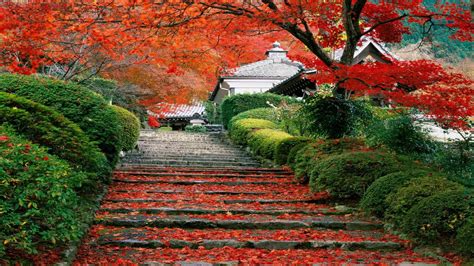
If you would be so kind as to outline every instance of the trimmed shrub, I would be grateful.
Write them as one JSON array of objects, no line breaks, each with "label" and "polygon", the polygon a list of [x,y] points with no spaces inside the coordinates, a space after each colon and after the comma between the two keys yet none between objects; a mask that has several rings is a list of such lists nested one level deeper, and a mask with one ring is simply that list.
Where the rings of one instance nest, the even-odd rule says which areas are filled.
[{"label": "trimmed shrub", "polygon": [[315,167],[318,162],[323,158],[328,155],[335,154],[339,154],[343,152],[348,151],[365,150],[366,148],[364,141],[360,139],[352,138],[341,138],[343,139],[327,140],[320,139],[309,145],[301,150],[296,156],[294,166],[295,176],[297,181],[302,183],[306,183],[309,181],[311,169]]},{"label": "trimmed shrub", "polygon": [[42,145],[48,148],[50,153],[68,161],[74,166],[78,168],[95,174],[99,174],[102,178],[107,178],[110,172],[110,168],[105,157],[100,151],[95,144],[90,142],[88,137],[84,133],[78,126],[67,119],[62,115],[47,107],[24,98],[11,94],[0,92],[0,124],[5,123],[10,125],[32,142]]},{"label": "trimmed shrub", "polygon": [[296,146],[300,144],[306,144],[310,142],[312,138],[304,137],[292,137],[292,138],[284,140],[278,144],[276,148],[275,155],[275,162],[281,165],[286,164],[288,160],[288,156],[291,150]]},{"label": "trimmed shrub", "polygon": [[308,100],[301,110],[308,121],[309,130],[312,134],[333,139],[348,136],[355,136],[365,123],[371,120],[372,116],[371,112],[364,102],[351,100],[346,100],[335,97],[327,97],[316,95]]},{"label": "trimmed shrub", "polygon": [[289,153],[287,157],[287,163],[293,170],[295,167],[296,158],[300,151],[305,148],[308,144],[307,142],[302,142],[304,143],[300,143],[291,148]]},{"label": "trimmed shrub", "polygon": [[368,127],[367,134],[367,140],[370,145],[383,145],[398,153],[407,154],[413,154],[430,153],[434,151],[435,147],[434,143],[430,139],[428,135],[419,127],[415,126],[411,117],[405,115],[383,120],[377,120]]},{"label": "trimmed shrub", "polygon": [[423,199],[444,191],[459,190],[463,188],[460,184],[450,181],[443,177],[437,176],[423,176],[423,177],[411,179],[405,186],[400,188],[394,193],[387,196],[386,201],[387,207],[385,214],[385,218],[392,222],[395,227],[400,227],[405,218],[405,216],[412,207]]},{"label": "trimmed shrub", "polygon": [[280,130],[270,129],[260,129],[250,134],[250,138],[248,143],[250,148],[254,153],[268,159],[274,160],[275,156],[275,152],[278,145],[283,141],[293,137],[287,133]]},{"label": "trimmed shrub", "polygon": [[376,179],[393,172],[400,171],[402,162],[400,158],[388,153],[377,151],[363,151],[361,152],[351,152],[328,156],[313,167],[310,173],[310,187],[312,191],[318,191],[327,190],[333,197],[340,198],[358,198],[362,197],[366,190]]},{"label": "trimmed shrub", "polygon": [[365,193],[360,203],[361,209],[370,214],[375,215],[378,217],[382,217],[388,206],[385,200],[389,194],[394,193],[400,188],[404,186],[407,182],[414,178],[426,176],[431,176],[434,174],[426,169],[412,169],[414,170],[409,170],[392,173],[382,177],[374,181],[369,187]]},{"label": "trimmed shrub", "polygon": [[255,94],[240,94],[229,97],[224,100],[221,105],[222,121],[225,128],[228,128],[230,120],[236,115],[251,109],[262,108],[269,107],[268,102],[276,106],[277,105],[284,101],[289,104],[298,102],[295,98],[268,93],[257,93]]},{"label": "trimmed shrub", "polygon": [[160,127],[156,130],[161,131],[167,131],[165,132],[173,131],[173,128],[168,126],[163,126],[161,127]]},{"label": "trimmed shrub", "polygon": [[47,153],[45,149],[16,135],[12,129],[0,125],[0,209],[1,213],[0,226],[0,258],[7,248],[17,249],[27,253],[36,253],[37,247],[52,244],[57,245],[70,240],[78,240],[82,233],[80,227],[80,218],[75,209],[80,200],[74,191],[86,178],[82,173],[76,173],[63,161],[54,156]]},{"label": "trimmed shrub", "polygon": [[408,211],[402,224],[402,228],[404,232],[413,237],[420,242],[427,243],[432,243],[432,241],[442,241],[443,245],[453,241],[457,230],[461,228],[466,222],[468,215],[473,213],[474,207],[473,196],[462,190],[452,190],[438,193],[420,200]]},{"label": "trimmed shrub", "polygon": [[[469,257],[474,257],[474,216],[472,216],[463,226],[458,229],[456,236],[456,242],[458,251],[465,255]],[[471,212],[473,211],[471,208]]]},{"label": "trimmed shrub", "polygon": [[121,129],[120,143],[121,149],[126,151],[131,150],[135,147],[139,137],[140,131],[140,120],[133,114],[127,110],[123,108],[118,106],[112,105],[111,107],[115,112],[119,118]]},{"label": "trimmed shrub", "polygon": [[279,127],[276,124],[270,121],[261,119],[241,119],[233,123],[232,129],[229,133],[231,139],[237,144],[242,145],[246,145],[249,140],[249,134],[256,130],[261,129],[275,129]]},{"label": "trimmed shrub", "polygon": [[111,164],[115,164],[118,158],[118,154],[120,151],[120,124],[119,119],[113,110],[107,107],[107,102],[98,94],[84,87],[74,83],[68,83],[53,79],[34,76],[27,76],[7,74],[2,74],[0,77],[0,91],[11,93],[27,98],[36,102],[47,106],[61,113],[67,118],[76,123],[89,137],[93,141],[97,141],[100,149],[105,153]]},{"label": "trimmed shrub", "polygon": [[246,119],[250,118],[255,119],[261,119],[271,121],[276,123],[278,119],[277,116],[277,111],[273,108],[255,108],[257,109],[252,109],[238,114],[231,119],[228,126],[228,130],[232,130],[232,125],[237,121],[242,119]]},{"label": "trimmed shrub", "polygon": [[188,125],[185,127],[185,131],[187,132],[202,133],[203,133],[207,132],[207,128],[205,126],[201,125]]}]

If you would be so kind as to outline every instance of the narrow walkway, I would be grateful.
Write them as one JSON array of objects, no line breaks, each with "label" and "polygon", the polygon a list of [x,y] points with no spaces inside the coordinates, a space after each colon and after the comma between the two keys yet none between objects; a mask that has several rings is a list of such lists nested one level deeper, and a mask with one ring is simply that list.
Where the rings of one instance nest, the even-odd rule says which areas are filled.
[{"label": "narrow walkway", "polygon": [[135,263],[145,265],[250,265],[263,264],[286,265],[309,265],[318,263],[395,264],[413,262],[436,263],[435,260],[421,257],[405,247],[406,242],[392,235],[384,234],[381,224],[357,219],[348,208],[340,208],[332,206],[325,195],[311,195],[306,187],[293,183],[293,174],[286,169],[260,168],[258,163],[217,135],[182,133],[178,132],[158,133],[144,131],[139,142],[139,151],[129,154],[115,173],[113,182],[96,216],[96,222],[78,253],[76,264],[89,264]]}]

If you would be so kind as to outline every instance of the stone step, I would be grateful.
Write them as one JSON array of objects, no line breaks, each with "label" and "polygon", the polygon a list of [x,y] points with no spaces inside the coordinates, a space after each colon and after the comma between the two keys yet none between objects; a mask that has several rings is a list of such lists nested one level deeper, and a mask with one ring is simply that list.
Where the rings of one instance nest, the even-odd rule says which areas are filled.
[{"label": "stone step", "polygon": [[280,185],[291,184],[291,182],[281,182],[259,181],[195,181],[184,181],[162,180],[137,180],[117,179],[113,179],[114,182],[128,183],[151,184],[161,184],[184,185],[216,185],[231,186],[254,185]]},{"label": "stone step", "polygon": [[[216,202],[216,203],[221,202],[228,204],[249,204],[253,203],[264,204],[282,204],[303,203],[311,203],[318,204],[327,202],[327,199],[317,200],[274,200],[258,199],[236,200],[227,200],[224,199]],[[157,202],[176,203],[179,201],[193,201],[193,199],[181,199],[177,200],[161,199],[153,199],[135,198],[131,199],[123,198],[118,199],[105,199],[105,201],[116,202],[123,202],[146,203]]]},{"label": "stone step", "polygon": [[[160,167],[169,168],[180,168],[187,167],[187,165],[159,165],[151,163],[119,163],[121,164],[116,166],[116,169],[120,169],[141,168]],[[246,169],[250,167],[256,167],[254,166],[246,166],[224,165],[220,165],[216,166],[212,165],[193,165],[192,168],[197,169],[211,169],[222,170],[233,169],[233,170],[241,168],[242,169]]]},{"label": "stone step", "polygon": [[142,240],[134,239],[108,240],[104,237],[96,242],[97,245],[104,245],[126,247],[149,248],[172,248],[179,249],[186,248],[197,249],[202,247],[209,249],[228,247],[239,248],[249,248],[275,250],[306,249],[330,249],[357,250],[363,249],[366,250],[375,250],[380,251],[399,250],[403,247],[400,243],[390,242],[364,241],[359,242],[349,241],[284,241],[272,240],[250,241],[222,240],[210,240],[204,239],[200,241],[172,240],[164,242],[157,240]]},{"label": "stone step", "polygon": [[315,229],[320,228],[338,230],[375,230],[383,228],[383,224],[360,221],[348,221],[332,219],[328,217],[320,217],[325,219],[301,220],[282,220],[278,219],[265,221],[241,220],[216,220],[189,218],[180,219],[175,217],[174,219],[150,216],[143,216],[135,215],[126,217],[103,219],[96,219],[95,222],[101,224],[109,226],[130,227],[145,227],[170,228],[203,229],[210,228],[233,229],[263,229],[267,230],[282,229],[293,229],[310,228]]},{"label": "stone step", "polygon": [[178,154],[170,155],[160,154],[153,155],[149,154],[128,154],[123,158],[137,159],[135,158],[146,159],[158,159],[158,158],[162,159],[185,160],[190,160],[198,158],[202,158],[208,160],[215,160],[238,161],[255,161],[247,156],[240,155],[238,156],[227,156],[221,155],[223,156],[217,155],[219,156],[213,155],[200,155]]},{"label": "stone step", "polygon": [[249,159],[240,160],[224,159],[209,159],[204,156],[200,157],[180,158],[173,158],[163,157],[159,156],[161,157],[149,158],[137,157],[135,158],[125,157],[121,160],[124,162],[149,162],[172,163],[178,163],[185,162],[190,164],[197,163],[207,163],[205,164],[214,163],[220,163],[243,164],[252,164],[259,165],[256,161]]},{"label": "stone step", "polygon": [[339,210],[333,209],[321,209],[317,211],[310,211],[291,209],[260,210],[242,209],[212,209],[190,208],[174,208],[163,207],[159,208],[102,208],[101,211],[112,213],[134,213],[157,214],[179,215],[194,214],[226,214],[230,213],[234,214],[251,215],[253,214],[258,215],[267,215],[278,216],[286,214],[294,214],[319,215],[323,214],[326,215],[343,215],[347,214],[352,213],[353,209],[351,208],[347,208]]},{"label": "stone step", "polygon": [[175,167],[192,166],[192,167],[197,166],[208,167],[208,168],[212,167],[216,168],[217,167],[233,167],[237,166],[248,167],[256,167],[260,165],[259,163],[247,162],[224,162],[226,161],[221,162],[199,161],[194,161],[160,160],[136,160],[132,161],[128,160],[120,164],[128,164],[151,165],[155,165]]},{"label": "stone step", "polygon": [[[268,174],[278,173],[287,174],[293,174],[290,170],[282,168],[228,168],[220,170],[220,169],[211,168],[205,169],[207,168],[192,169],[194,168],[178,168],[162,167],[157,166],[153,167],[129,167],[130,171],[138,170],[141,172],[148,172],[165,173],[169,172],[176,173],[203,173],[201,172],[210,173],[228,173],[249,174],[247,173],[256,174],[263,174],[261,175]],[[119,171],[124,171],[129,169],[122,169]]]},{"label": "stone step", "polygon": [[163,177],[173,177],[177,176],[182,177],[193,177],[212,178],[216,177],[225,178],[262,178],[267,177],[280,179],[283,178],[290,178],[293,176],[290,174],[284,175],[280,174],[276,175],[276,174],[269,175],[251,174],[231,174],[233,173],[226,174],[206,173],[202,174],[196,173],[164,173],[146,172],[132,171],[134,172],[115,171],[114,174],[118,175],[122,175],[126,174],[132,176],[140,176]]}]

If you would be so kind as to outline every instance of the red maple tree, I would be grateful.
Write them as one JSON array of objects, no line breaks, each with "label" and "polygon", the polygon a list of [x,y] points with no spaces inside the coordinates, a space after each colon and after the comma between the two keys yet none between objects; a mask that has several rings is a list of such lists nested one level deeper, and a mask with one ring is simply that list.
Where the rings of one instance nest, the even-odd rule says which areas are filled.
[{"label": "red maple tree", "polygon": [[[372,93],[382,94],[397,104],[416,107],[430,115],[445,126],[458,129],[470,129],[469,117],[473,116],[473,81],[430,60],[407,61],[394,61],[388,64],[374,63],[360,65],[353,62],[355,52],[362,39],[368,37],[384,43],[396,43],[402,41],[402,35],[411,31],[407,23],[422,24],[428,33],[434,26],[444,26],[453,30],[452,38],[462,41],[472,41],[473,27],[468,3],[439,3],[433,8],[426,8],[420,0],[403,0],[370,2],[366,0],[211,0],[189,1],[137,1],[121,0],[109,1],[99,0],[95,1],[62,1],[58,3],[43,3],[36,1],[21,4],[7,3],[0,6],[1,63],[11,71],[29,73],[53,66],[63,67],[65,75],[74,72],[99,69],[122,63],[138,63],[150,60],[169,67],[169,72],[179,72],[180,67],[194,67],[210,78],[216,75],[215,64],[231,67],[255,59],[267,45],[261,45],[265,41],[279,39],[292,48],[295,57],[311,68],[317,69],[318,73],[312,77],[317,83],[336,83],[335,92],[342,90],[352,95]],[[336,49],[341,49],[342,55],[336,59],[330,53]]]}]

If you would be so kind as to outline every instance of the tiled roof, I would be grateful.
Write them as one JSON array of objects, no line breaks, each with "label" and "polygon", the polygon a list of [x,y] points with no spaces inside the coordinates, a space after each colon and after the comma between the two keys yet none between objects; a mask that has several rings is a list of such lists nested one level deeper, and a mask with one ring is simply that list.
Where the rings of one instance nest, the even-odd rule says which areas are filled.
[{"label": "tiled roof", "polygon": [[[370,45],[372,45],[383,54],[386,56],[390,57],[397,60],[401,60],[397,56],[390,52],[388,48],[382,43],[377,42],[377,41],[370,37],[363,37],[360,41],[358,46],[357,47],[355,52],[354,57],[356,57],[362,52]],[[337,49],[334,55],[334,59],[339,60],[341,59],[343,53],[343,49]]]},{"label": "tiled roof", "polygon": [[200,103],[192,105],[178,104],[160,104],[158,108],[163,110],[164,111],[158,114],[150,111],[149,110],[149,114],[159,117],[161,119],[175,119],[179,118],[183,119],[186,118],[191,118],[196,114],[202,115],[205,109],[204,105]]}]

